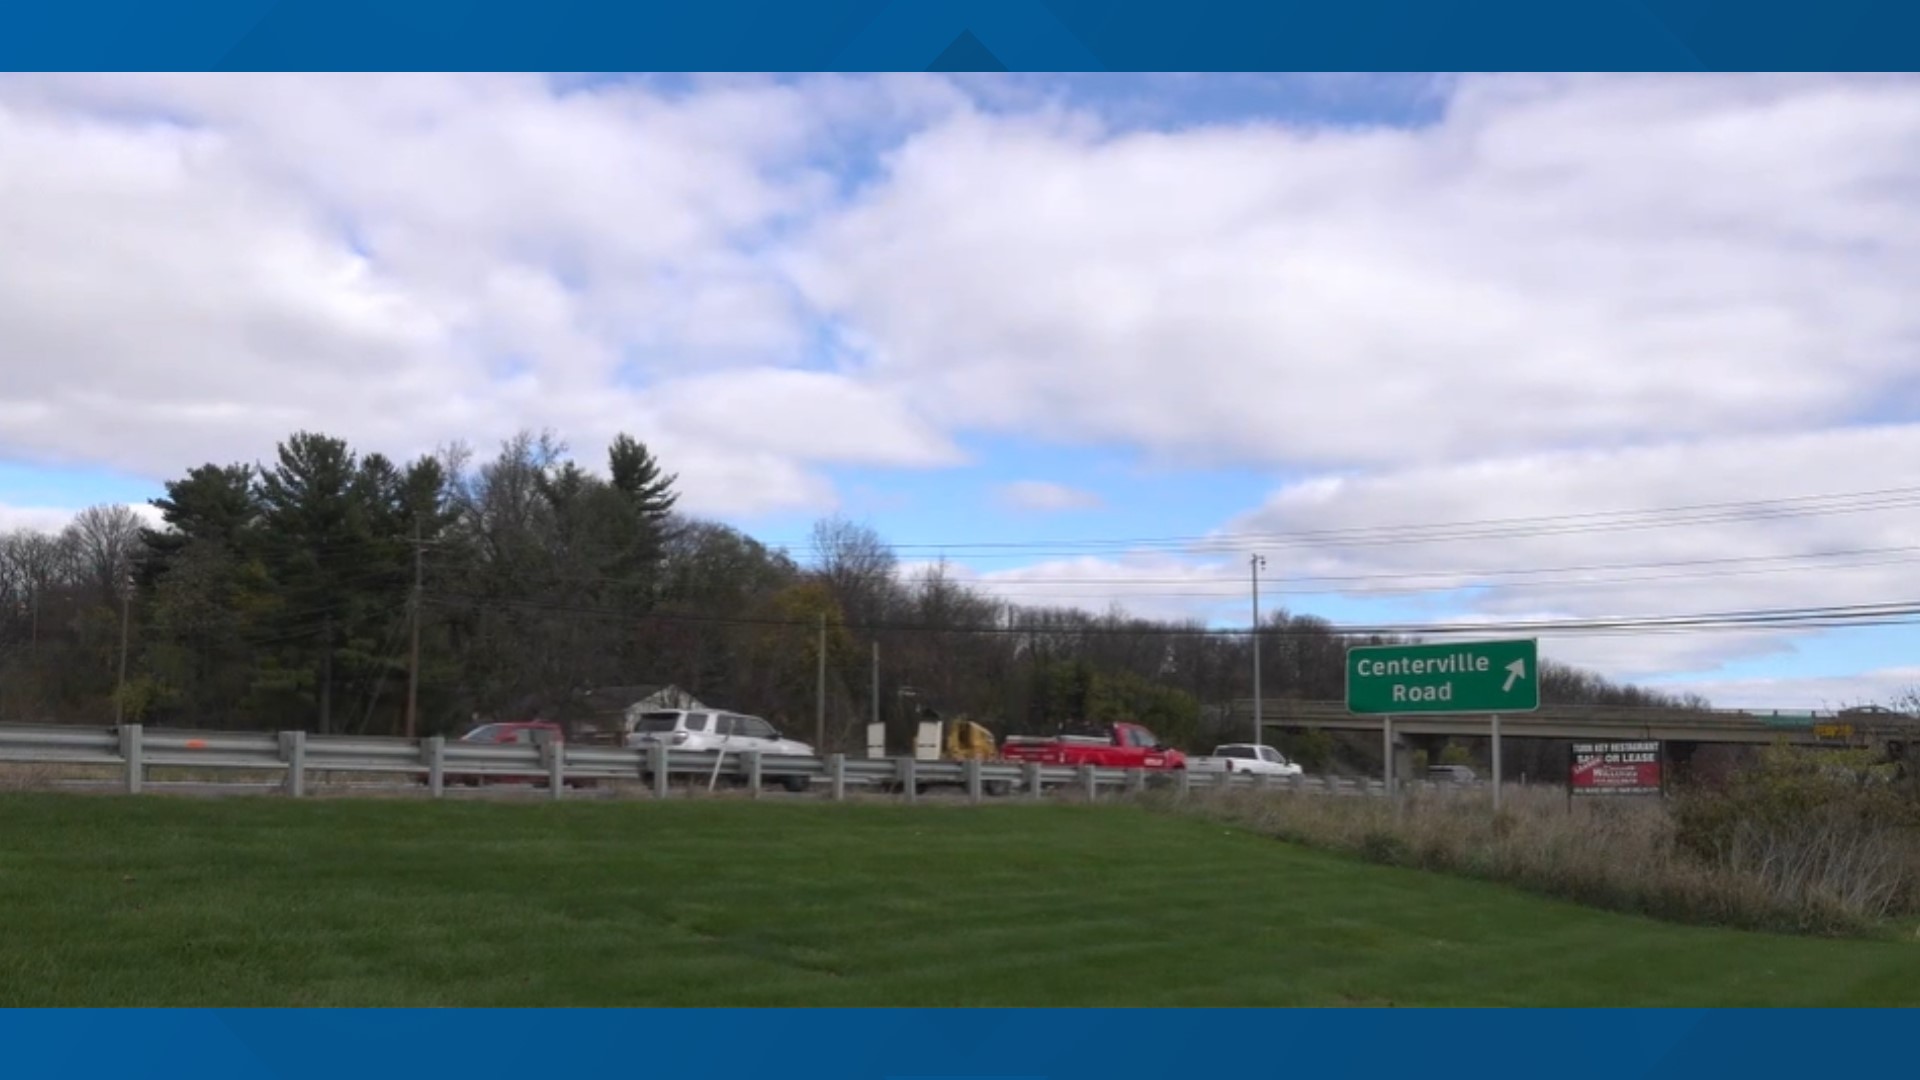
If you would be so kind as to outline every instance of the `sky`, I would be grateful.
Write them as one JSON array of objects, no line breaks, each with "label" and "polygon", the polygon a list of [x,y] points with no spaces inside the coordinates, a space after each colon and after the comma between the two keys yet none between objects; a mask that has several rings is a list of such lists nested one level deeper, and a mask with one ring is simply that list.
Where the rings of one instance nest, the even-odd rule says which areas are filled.
[{"label": "sky", "polygon": [[[314,428],[403,459],[459,438],[484,451],[518,430],[552,428],[594,467],[618,431],[644,439],[679,476],[681,508],[790,547],[804,563],[811,523],[835,513],[872,526],[914,567],[936,560],[1004,598],[1247,624],[1253,554],[1265,555],[1260,603],[1353,626],[1624,618],[1916,600],[1920,559],[1920,361],[1920,79],[1877,76],[312,76],[270,75],[0,76],[0,528],[53,528],[95,502],[143,503],[198,463],[266,460],[289,432]],[[1543,655],[1641,685],[1700,693],[1722,706],[1803,709],[1886,702],[1920,683],[1912,626],[1539,634]]]}]

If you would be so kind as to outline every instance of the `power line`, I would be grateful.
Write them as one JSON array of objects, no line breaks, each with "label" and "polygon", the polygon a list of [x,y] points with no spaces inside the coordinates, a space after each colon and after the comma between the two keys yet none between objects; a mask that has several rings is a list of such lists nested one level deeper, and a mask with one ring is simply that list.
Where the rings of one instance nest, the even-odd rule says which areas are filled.
[{"label": "power line", "polygon": [[[1893,625],[1920,620],[1920,600],[1888,603],[1726,611],[1678,615],[1489,621],[1458,623],[1347,625],[1325,623],[1301,628],[1272,627],[1261,630],[1265,636],[1409,637],[1598,631],[1710,631],[1738,627],[1771,626],[1804,630],[1850,625]],[[921,633],[1022,636],[1036,632],[1073,636],[1167,636],[1246,637],[1245,628],[1170,627],[1142,621],[1141,625],[1121,626],[1109,621],[1069,626],[1040,627],[1021,624],[940,625],[891,622],[845,623],[844,629],[863,632]],[[485,599],[499,606],[636,623],[651,622],[799,628],[812,627],[812,620],[760,616],[722,616],[687,613],[642,612],[542,600],[486,598],[443,592],[430,601]]]},{"label": "power line", "polygon": [[[1103,554],[1118,549],[1238,553],[1250,545],[1275,546],[1435,544],[1468,540],[1508,539],[1785,519],[1800,517],[1920,508],[1920,488],[1895,488],[1870,491],[1651,508],[1421,524],[1408,523],[1285,532],[1222,533],[1149,537],[1057,539],[1008,541],[895,542],[888,545],[895,550],[920,550],[964,554],[970,558],[1027,558]],[[799,542],[769,542],[769,546],[818,548],[811,539]]]},{"label": "power line", "polygon": [[[1262,590],[1265,595],[1280,597],[1323,596],[1374,597],[1460,591],[1491,592],[1533,589],[1567,592],[1589,592],[1651,582],[1703,582],[1729,578],[1808,572],[1795,567],[1765,567],[1675,574],[1662,574],[1607,578],[1490,582],[1465,580],[1449,584],[1416,585],[1408,584],[1374,587],[1334,587],[1314,589],[1279,588]],[[1107,591],[1050,591],[1062,588],[1076,589],[1081,583],[1068,579],[1043,583],[1021,580],[978,579],[978,584],[995,590],[1039,584],[1041,592],[1020,592],[1019,600],[1093,599],[1216,598],[1227,599],[1237,597],[1239,592],[1229,589],[1199,590],[1162,589],[1149,586],[1118,594],[1112,589],[1137,584],[1119,579]],[[1878,560],[1812,569],[1825,575],[1919,563],[1920,558]],[[1403,575],[1407,580],[1463,576],[1438,573]],[[1383,575],[1389,581],[1396,575]]]},{"label": "power line", "polygon": [[[1808,572],[1835,573],[1915,563],[1919,558],[1882,559],[1823,566],[1810,564],[1887,553],[1920,555],[1920,544],[1812,552],[1526,568],[1506,567],[1334,575],[1288,575],[1281,579],[1291,585],[1266,589],[1268,595],[1283,597],[1334,595],[1355,596],[1390,596],[1439,591],[1495,591],[1542,588],[1584,592],[1626,584],[1695,581]],[[950,583],[974,593],[1000,594],[1019,602],[1116,599],[1225,599],[1239,596],[1236,578],[1211,575],[1100,577],[1023,576],[1017,577],[951,577]],[[1720,567],[1686,573],[1485,582],[1482,578],[1517,578],[1550,574],[1586,574],[1602,570]],[[609,575],[572,571],[541,574],[540,579],[551,584],[636,586],[633,580]],[[1302,583],[1326,583],[1335,587],[1314,589],[1290,587]],[[1435,582],[1381,586],[1383,582]],[[1790,564],[1739,567],[1748,563]],[[1339,587],[1340,583],[1352,583],[1362,587]],[[911,581],[895,580],[910,589]]]},{"label": "power line", "polygon": [[[1439,569],[1427,571],[1387,571],[1340,575],[1286,574],[1284,580],[1298,582],[1330,583],[1437,577],[1499,577],[1541,574],[1715,566],[1753,562],[1776,562],[1844,558],[1872,555],[1920,553],[1920,545],[1889,546],[1761,555],[1586,564],[1528,568],[1498,567]],[[956,582],[989,581],[996,584],[1015,584],[1025,582],[1071,584],[1121,584],[1134,583],[1179,584],[1238,583],[1238,577],[1228,575],[1202,577],[1189,575],[1174,577],[1047,577],[955,578]]]}]

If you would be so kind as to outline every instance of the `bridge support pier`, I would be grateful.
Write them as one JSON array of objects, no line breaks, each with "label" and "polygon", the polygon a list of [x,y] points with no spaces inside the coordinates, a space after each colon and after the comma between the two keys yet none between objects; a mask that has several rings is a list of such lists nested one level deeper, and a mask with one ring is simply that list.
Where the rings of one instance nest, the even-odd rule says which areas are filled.
[{"label": "bridge support pier", "polygon": [[1662,767],[1664,782],[1669,784],[1677,780],[1683,782],[1691,778],[1694,757],[1700,745],[1697,741],[1668,740],[1662,743],[1666,760]]},{"label": "bridge support pier", "polygon": [[1449,735],[1422,734],[1420,735],[1406,735],[1402,737],[1409,748],[1406,768],[1410,776],[1413,767],[1412,756],[1413,752],[1425,752],[1428,765],[1438,764],[1443,751],[1449,740]]}]

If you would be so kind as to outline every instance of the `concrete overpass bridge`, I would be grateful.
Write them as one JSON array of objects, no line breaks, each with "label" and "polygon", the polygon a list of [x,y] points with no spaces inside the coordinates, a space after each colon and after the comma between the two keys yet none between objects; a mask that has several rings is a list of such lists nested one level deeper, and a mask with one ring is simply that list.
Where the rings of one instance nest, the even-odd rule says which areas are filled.
[{"label": "concrete overpass bridge", "polygon": [[[1902,747],[1920,733],[1920,716],[1869,708],[1833,712],[1643,708],[1607,706],[1545,705],[1533,713],[1500,713],[1501,737],[1582,740],[1656,740],[1678,743],[1726,743],[1765,745],[1783,741],[1799,746]],[[1383,732],[1383,717],[1349,714],[1344,702],[1265,699],[1262,704],[1263,729]],[[1481,714],[1392,716],[1394,733],[1406,736],[1488,736],[1493,713]],[[1241,726],[1252,723],[1252,699],[1240,699],[1231,708],[1231,718]]]}]

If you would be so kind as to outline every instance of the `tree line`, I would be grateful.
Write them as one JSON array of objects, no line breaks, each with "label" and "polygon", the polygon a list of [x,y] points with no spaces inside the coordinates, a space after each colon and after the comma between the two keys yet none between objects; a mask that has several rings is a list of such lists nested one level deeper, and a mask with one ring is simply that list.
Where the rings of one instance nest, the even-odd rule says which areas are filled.
[{"label": "tree line", "polygon": [[[1000,734],[1079,720],[1139,719],[1178,746],[1246,737],[1226,727],[1229,704],[1251,695],[1251,636],[1207,632],[1203,624],[1005,602],[959,580],[942,564],[909,575],[875,530],[838,517],[819,521],[801,558],[729,526],[676,511],[677,480],[639,439],[617,436],[598,471],[584,469],[552,433],[519,433],[485,462],[459,443],[403,464],[322,433],[295,432],[261,464],[205,464],[166,484],[154,528],[126,506],[91,506],[57,534],[23,529],[0,537],[0,718],[386,734],[453,734],[482,719],[587,716],[595,688],[670,683],[712,704],[768,717],[789,734],[812,739],[823,644],[829,749],[857,748],[873,714],[902,727],[924,708],[980,720]],[[1277,609],[1262,619],[1262,690],[1269,699],[1340,699],[1348,639],[1322,620]],[[1544,702],[1638,706],[1698,704],[1546,663],[1541,673]],[[407,693],[417,635],[417,692]]]}]

